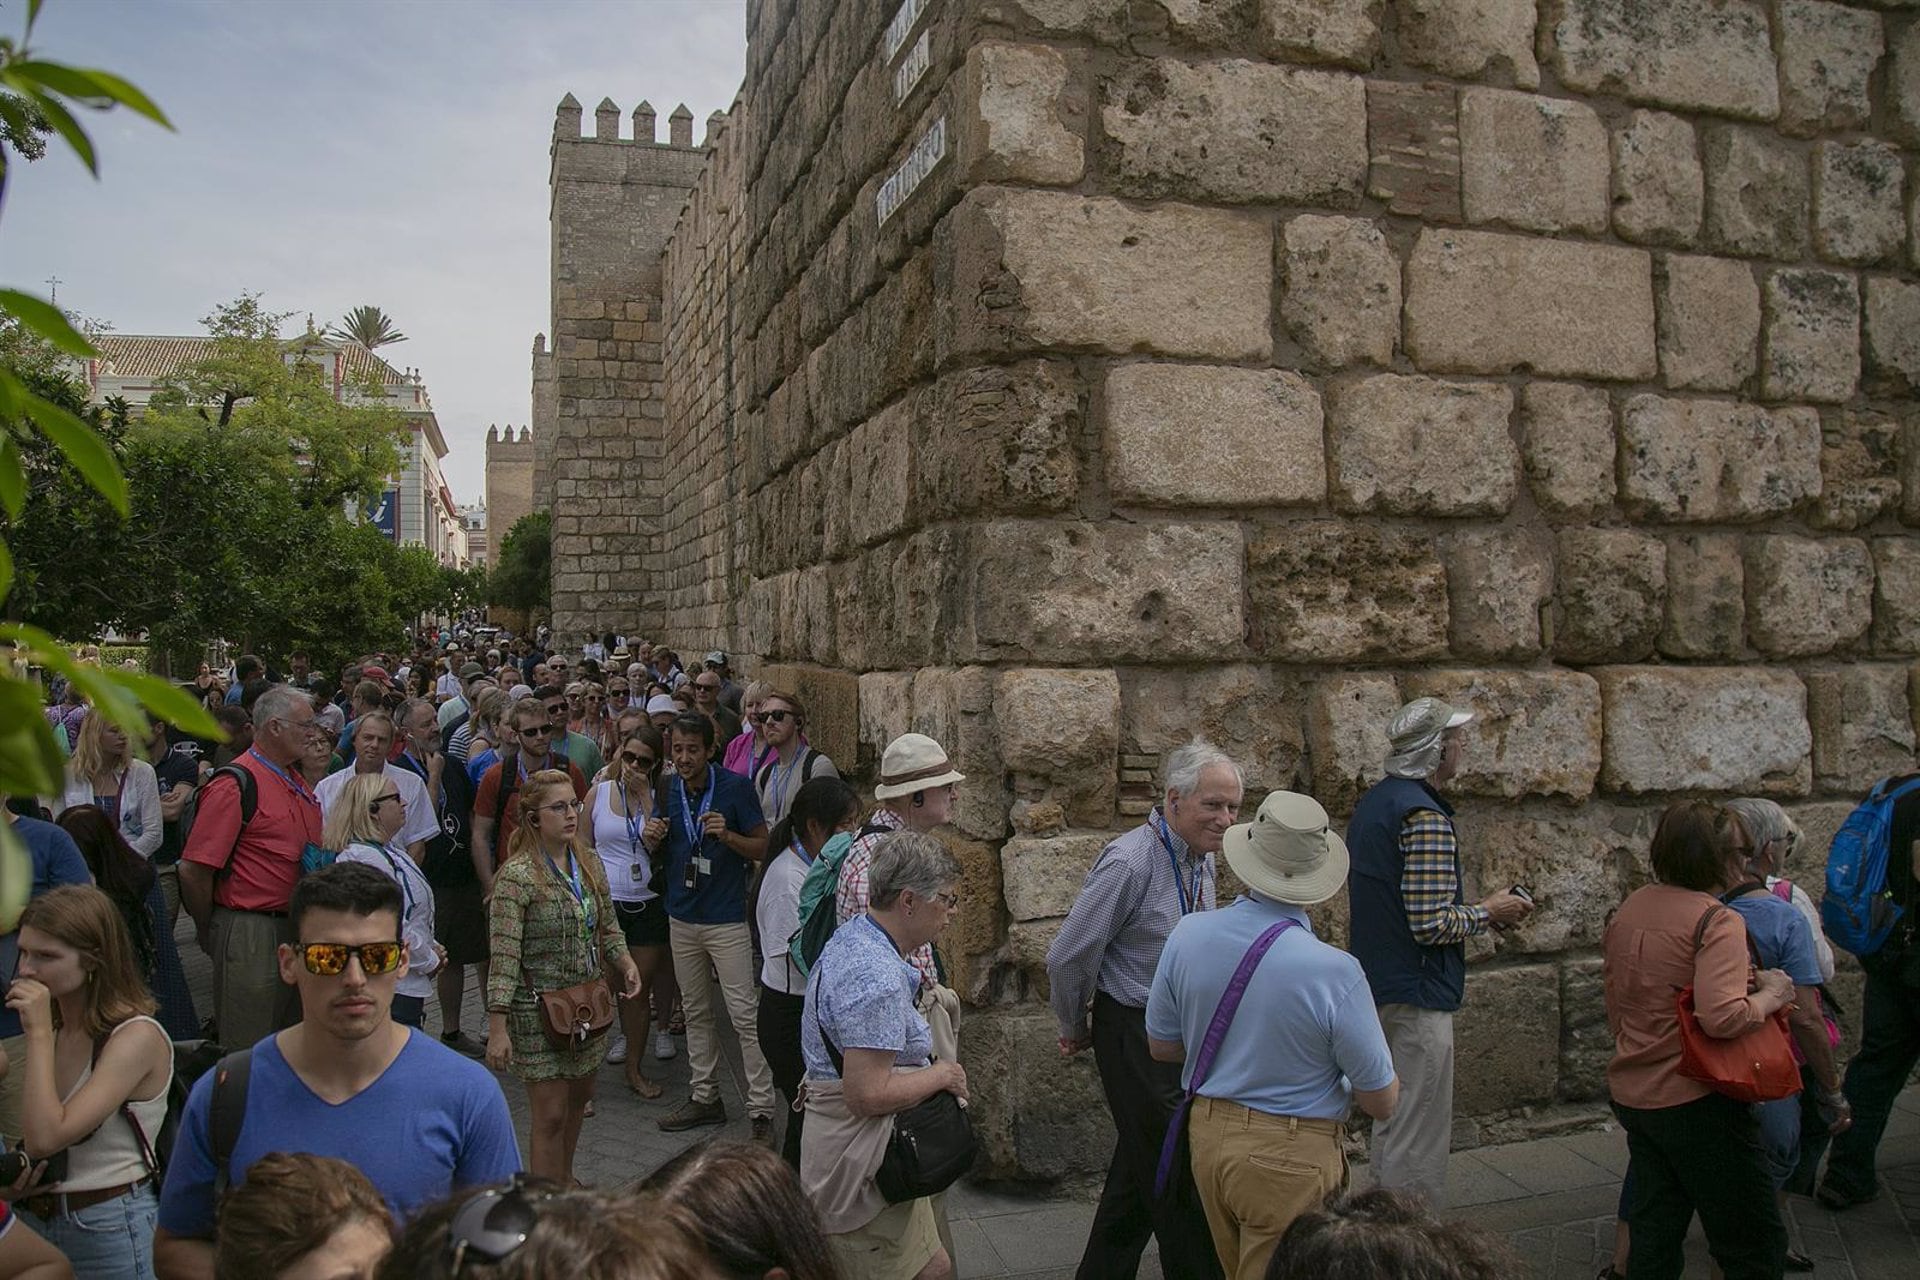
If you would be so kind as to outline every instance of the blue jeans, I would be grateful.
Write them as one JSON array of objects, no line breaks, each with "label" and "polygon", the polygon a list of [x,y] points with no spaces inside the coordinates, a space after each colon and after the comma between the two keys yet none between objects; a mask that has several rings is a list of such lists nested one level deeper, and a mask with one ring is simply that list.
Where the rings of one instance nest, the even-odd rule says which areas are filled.
[{"label": "blue jeans", "polygon": [[1758,1124],[1766,1169],[1775,1189],[1783,1188],[1792,1176],[1800,1158],[1801,1095],[1796,1094],[1787,1098],[1753,1104],[1754,1117]]},{"label": "blue jeans", "polygon": [[22,1209],[20,1216],[70,1259],[77,1280],[153,1280],[152,1252],[158,1205],[156,1190],[150,1182],[114,1199],[45,1221]]}]

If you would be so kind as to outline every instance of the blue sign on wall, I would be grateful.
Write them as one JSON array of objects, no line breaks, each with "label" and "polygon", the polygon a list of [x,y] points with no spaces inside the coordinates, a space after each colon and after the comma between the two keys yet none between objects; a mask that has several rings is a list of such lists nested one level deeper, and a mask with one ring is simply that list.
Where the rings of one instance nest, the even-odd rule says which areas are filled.
[{"label": "blue sign on wall", "polygon": [[398,490],[387,490],[382,493],[370,514],[370,523],[388,538],[397,541],[398,507]]}]

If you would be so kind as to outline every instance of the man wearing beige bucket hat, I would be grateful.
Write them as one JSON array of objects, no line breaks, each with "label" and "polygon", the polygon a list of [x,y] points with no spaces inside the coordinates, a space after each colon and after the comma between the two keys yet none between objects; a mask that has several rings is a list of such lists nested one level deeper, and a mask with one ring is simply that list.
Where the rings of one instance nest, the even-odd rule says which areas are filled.
[{"label": "man wearing beige bucket hat", "polygon": [[[1151,1051],[1158,1060],[1183,1063],[1191,1169],[1227,1280],[1262,1277],[1278,1240],[1295,1217],[1315,1209],[1347,1179],[1341,1133],[1353,1103],[1379,1121],[1393,1113],[1399,1086],[1364,971],[1353,957],[1315,938],[1305,908],[1334,897],[1348,878],[1349,854],[1321,805],[1308,796],[1285,791],[1268,794],[1252,822],[1233,826],[1224,834],[1223,856],[1249,891],[1228,908],[1184,918],[1169,937],[1154,977],[1145,1020]],[[1177,1137],[1169,1135],[1162,1165],[1178,1159]]]},{"label": "man wearing beige bucket hat", "polygon": [[1438,792],[1456,773],[1465,747],[1463,729],[1474,717],[1434,697],[1420,697],[1402,707],[1386,726],[1390,743],[1385,778],[1368,790],[1354,810],[1346,833],[1353,855],[1351,950],[1365,969],[1404,1091],[1404,1104],[1392,1120],[1373,1126],[1369,1163],[1377,1186],[1418,1191],[1443,1208],[1453,1104],[1453,1015],[1464,999],[1465,940],[1498,925],[1518,923],[1532,908],[1529,900],[1504,889],[1478,904],[1465,903],[1452,807]]}]

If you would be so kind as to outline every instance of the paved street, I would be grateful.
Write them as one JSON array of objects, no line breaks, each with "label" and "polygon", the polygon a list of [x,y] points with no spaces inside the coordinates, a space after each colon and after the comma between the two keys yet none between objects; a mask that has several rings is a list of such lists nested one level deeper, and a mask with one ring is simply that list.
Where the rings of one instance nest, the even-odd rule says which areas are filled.
[{"label": "paved street", "polygon": [[[1605,1265],[1612,1246],[1613,1213],[1627,1157],[1623,1135],[1610,1124],[1604,1129],[1458,1153],[1452,1159],[1450,1181],[1455,1213],[1510,1237],[1535,1280],[1589,1280]],[[1804,1251],[1817,1261],[1814,1280],[1907,1280],[1920,1275],[1920,1085],[1901,1097],[1881,1155],[1887,1192],[1878,1202],[1835,1216],[1808,1199],[1789,1199]],[[1092,1193],[1050,1199],[964,1184],[948,1197],[961,1277],[1029,1277],[1035,1280],[1070,1278],[1093,1214]],[[654,1123],[684,1096],[688,1072],[682,1039],[677,1058],[664,1064],[647,1057],[646,1073],[669,1085],[662,1100],[645,1102],[625,1089],[620,1067],[602,1067],[594,1117],[584,1125],[575,1173],[587,1183],[604,1186],[631,1185],[714,1130],[667,1135]],[[210,971],[183,919],[180,950],[202,1015],[207,1010]],[[738,1085],[738,1056],[722,1085],[730,1120],[723,1133],[744,1140],[747,1128]],[[524,1145],[526,1127],[525,1091],[515,1081],[502,1079]],[[1707,1276],[1705,1244],[1696,1231],[1690,1247],[1689,1275]],[[464,1021],[468,1031],[485,1029],[477,992],[469,990]],[[1142,1277],[1162,1275],[1151,1247]],[[429,1001],[429,1029],[438,1032],[437,1005]]]}]

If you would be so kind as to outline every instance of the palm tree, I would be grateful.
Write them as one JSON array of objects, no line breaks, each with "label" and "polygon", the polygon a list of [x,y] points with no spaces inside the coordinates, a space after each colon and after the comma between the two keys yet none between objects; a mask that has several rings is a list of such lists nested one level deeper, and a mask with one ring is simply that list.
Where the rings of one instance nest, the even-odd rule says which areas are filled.
[{"label": "palm tree", "polygon": [[389,344],[406,341],[407,337],[395,328],[391,319],[380,308],[370,305],[354,307],[333,329],[340,336],[351,339],[370,349]]}]

